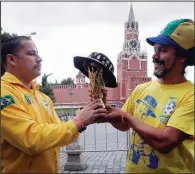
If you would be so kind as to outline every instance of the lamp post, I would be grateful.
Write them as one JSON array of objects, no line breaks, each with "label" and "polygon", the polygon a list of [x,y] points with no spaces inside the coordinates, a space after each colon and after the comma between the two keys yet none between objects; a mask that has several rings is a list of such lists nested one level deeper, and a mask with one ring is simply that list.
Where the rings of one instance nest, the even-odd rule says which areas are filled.
[{"label": "lamp post", "polygon": [[73,93],[74,94],[71,87],[69,87],[69,93],[71,101],[70,108],[72,118],[73,116],[73,110],[72,97]]}]

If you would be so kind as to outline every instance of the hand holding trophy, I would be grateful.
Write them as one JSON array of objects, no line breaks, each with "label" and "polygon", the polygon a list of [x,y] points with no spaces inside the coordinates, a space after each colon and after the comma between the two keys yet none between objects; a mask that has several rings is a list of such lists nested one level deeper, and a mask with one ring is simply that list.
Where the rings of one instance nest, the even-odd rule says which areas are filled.
[{"label": "hand holding trophy", "polygon": [[104,109],[107,102],[107,91],[106,87],[110,88],[114,88],[117,87],[116,79],[114,75],[114,67],[112,63],[107,56],[101,53],[96,52],[92,52],[88,57],[82,57],[78,56],[74,57],[74,66],[81,71],[84,75],[88,77],[90,81],[89,96],[91,100],[92,101],[98,99],[102,99],[103,103],[102,104]]}]

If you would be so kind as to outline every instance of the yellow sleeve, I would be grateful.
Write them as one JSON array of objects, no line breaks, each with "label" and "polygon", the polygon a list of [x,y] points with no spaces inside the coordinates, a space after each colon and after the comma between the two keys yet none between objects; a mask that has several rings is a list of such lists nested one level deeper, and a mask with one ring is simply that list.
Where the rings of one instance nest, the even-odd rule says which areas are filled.
[{"label": "yellow sleeve", "polygon": [[1,126],[2,138],[14,146],[27,154],[32,155],[40,153],[49,149],[61,146],[67,145],[73,142],[78,135],[78,129],[74,121],[62,122],[57,123],[53,124],[37,124],[33,119],[28,113],[25,108],[25,106],[21,99],[19,94],[12,88],[6,85],[2,87],[1,92]]},{"label": "yellow sleeve", "polygon": [[132,115],[133,115],[134,111],[135,97],[136,92],[137,90],[137,86],[132,92],[125,103],[122,108],[122,110]]},{"label": "yellow sleeve", "polygon": [[194,136],[194,89],[192,89],[186,94],[179,104],[175,111],[170,118],[167,124],[167,126],[175,127],[176,128],[187,134]]}]

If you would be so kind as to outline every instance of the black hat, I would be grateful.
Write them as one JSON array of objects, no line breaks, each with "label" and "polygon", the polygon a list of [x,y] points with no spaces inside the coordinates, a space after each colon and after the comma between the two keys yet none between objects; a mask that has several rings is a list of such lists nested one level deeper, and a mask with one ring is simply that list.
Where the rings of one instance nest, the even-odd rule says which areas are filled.
[{"label": "black hat", "polygon": [[116,79],[114,73],[114,67],[112,63],[107,56],[101,53],[96,52],[92,52],[88,57],[84,57],[78,56],[74,57],[74,66],[82,72],[85,76],[89,77],[87,69],[83,66],[86,66],[84,65],[90,62],[95,62],[102,67],[103,71],[103,77],[105,84],[106,87],[114,88],[118,86],[117,85]]}]

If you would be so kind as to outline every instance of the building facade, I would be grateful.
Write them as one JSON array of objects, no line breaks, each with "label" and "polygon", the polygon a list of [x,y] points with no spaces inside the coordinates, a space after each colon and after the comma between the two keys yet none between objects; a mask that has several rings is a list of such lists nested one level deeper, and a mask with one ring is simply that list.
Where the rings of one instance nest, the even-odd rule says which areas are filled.
[{"label": "building facade", "polygon": [[[131,6],[127,22],[125,22],[124,27],[124,40],[123,47],[117,58],[117,76],[118,88],[108,88],[107,100],[112,106],[117,107],[122,107],[122,106],[135,87],[139,84],[151,81],[151,78],[147,76],[147,52],[141,52],[140,46],[139,35],[139,27],[138,22],[135,20],[132,3]],[[55,106],[56,110],[64,108],[64,112],[65,111],[71,110],[72,113],[74,110],[85,105],[89,102],[88,89],[89,91],[89,85],[86,81],[85,77],[80,71],[76,77],[76,81],[75,85],[53,85],[52,87],[56,99]]]}]

